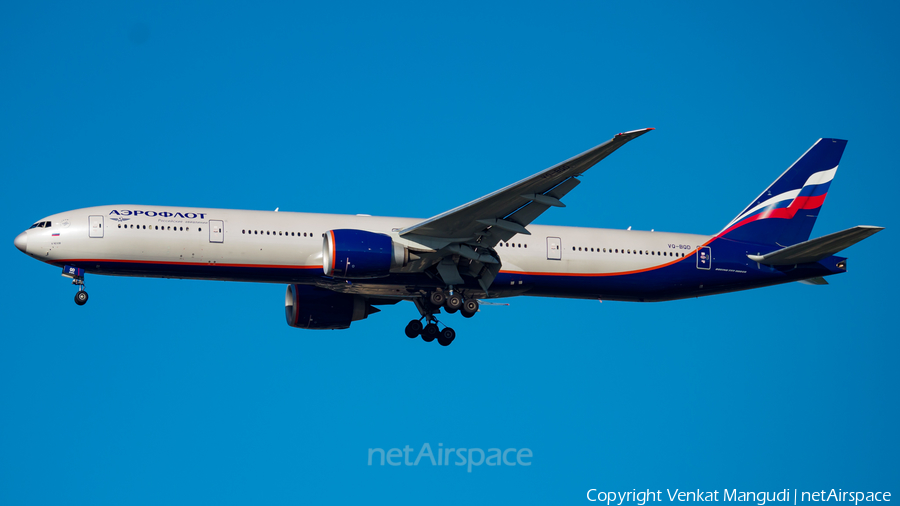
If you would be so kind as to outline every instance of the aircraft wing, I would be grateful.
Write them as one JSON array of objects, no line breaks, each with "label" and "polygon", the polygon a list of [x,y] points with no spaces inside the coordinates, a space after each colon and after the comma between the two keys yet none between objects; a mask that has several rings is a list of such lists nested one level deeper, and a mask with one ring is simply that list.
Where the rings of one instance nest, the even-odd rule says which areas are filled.
[{"label": "aircraft wing", "polygon": [[576,178],[626,143],[653,129],[647,128],[618,134],[610,140],[587,151],[504,188],[400,231],[400,235],[409,237],[422,236],[462,244],[476,242],[483,247],[494,247],[498,242],[508,240],[517,233],[530,234],[525,227],[550,207],[565,207],[561,199],[581,182]]}]

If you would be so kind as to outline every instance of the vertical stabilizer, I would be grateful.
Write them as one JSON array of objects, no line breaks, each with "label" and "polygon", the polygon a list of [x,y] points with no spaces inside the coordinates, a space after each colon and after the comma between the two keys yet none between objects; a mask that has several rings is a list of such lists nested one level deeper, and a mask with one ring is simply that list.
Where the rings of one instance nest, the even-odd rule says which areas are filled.
[{"label": "vertical stabilizer", "polygon": [[809,237],[836,171],[847,141],[823,138],[819,140],[722,230],[717,236],[738,241],[776,245],[783,247],[806,241]]}]

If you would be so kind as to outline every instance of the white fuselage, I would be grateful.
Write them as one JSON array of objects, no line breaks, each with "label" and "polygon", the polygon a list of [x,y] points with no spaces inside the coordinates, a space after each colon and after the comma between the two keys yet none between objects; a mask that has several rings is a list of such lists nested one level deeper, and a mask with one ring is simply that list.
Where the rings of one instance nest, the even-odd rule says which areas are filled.
[{"label": "white fuselage", "polygon": [[[397,232],[422,220],[408,218],[150,206],[116,205],[95,207],[63,212],[43,219],[53,224],[48,228],[29,229],[27,239],[27,254],[49,263],[89,263],[93,260],[169,264],[241,266],[322,269],[323,233],[333,229],[349,228],[390,234],[397,242],[404,242]],[[502,272],[513,273],[582,274],[617,274],[648,270],[676,261],[710,240],[711,236],[690,234],[533,225],[528,227],[531,235],[519,235],[495,248],[502,261]],[[263,278],[257,281],[290,283],[295,280]],[[221,279],[214,274],[203,278]],[[95,223],[91,232],[91,215]]]}]

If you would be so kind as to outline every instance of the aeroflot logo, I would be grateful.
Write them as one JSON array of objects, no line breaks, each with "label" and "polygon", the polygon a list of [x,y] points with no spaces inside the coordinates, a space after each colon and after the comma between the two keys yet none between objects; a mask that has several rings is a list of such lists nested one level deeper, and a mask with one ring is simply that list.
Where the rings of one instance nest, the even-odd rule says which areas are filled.
[{"label": "aeroflot logo", "polygon": [[190,219],[205,219],[206,213],[186,213],[178,212],[174,213],[166,211],[160,212],[154,211],[132,210],[120,210],[122,211],[112,210],[109,214],[110,216],[114,215],[121,216],[136,216],[143,215],[149,217],[181,218]]}]

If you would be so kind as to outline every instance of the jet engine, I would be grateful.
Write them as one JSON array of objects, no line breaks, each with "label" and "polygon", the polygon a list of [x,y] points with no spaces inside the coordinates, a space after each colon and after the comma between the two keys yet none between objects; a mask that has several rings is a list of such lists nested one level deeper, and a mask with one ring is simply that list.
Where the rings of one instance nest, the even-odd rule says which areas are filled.
[{"label": "jet engine", "polygon": [[351,322],[367,318],[367,315],[381,311],[368,303],[363,296],[339,293],[313,286],[301,285],[288,285],[285,298],[285,314],[288,325],[298,328],[311,329],[345,329],[349,327]]},{"label": "jet engine", "polygon": [[390,269],[405,266],[409,260],[409,254],[408,249],[401,245],[394,243],[390,236],[384,234],[352,229],[329,230],[325,235],[323,246],[323,270],[327,276],[349,279],[358,279],[386,277],[390,274]]}]

